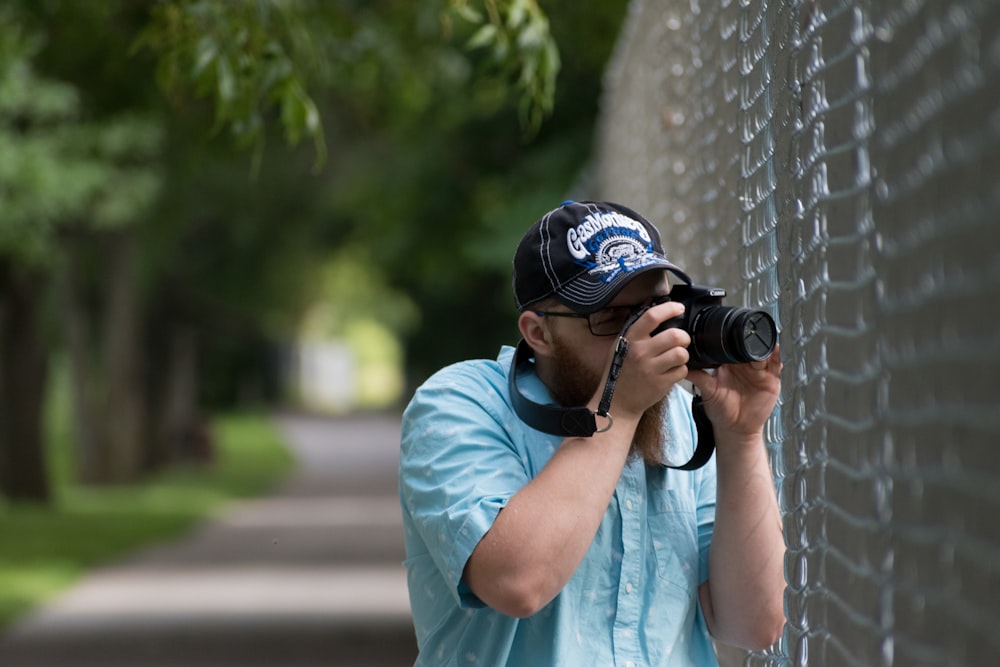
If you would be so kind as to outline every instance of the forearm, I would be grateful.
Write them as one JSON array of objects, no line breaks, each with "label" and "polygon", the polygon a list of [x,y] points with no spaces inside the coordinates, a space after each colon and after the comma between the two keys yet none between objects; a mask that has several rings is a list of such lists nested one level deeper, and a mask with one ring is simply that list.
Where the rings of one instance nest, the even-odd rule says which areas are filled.
[{"label": "forearm", "polygon": [[715,524],[709,559],[709,603],[705,611],[714,636],[722,642],[751,649],[760,649],[774,642],[783,626],[784,548],[781,520],[766,451],[760,436],[749,442],[726,442],[723,435],[717,447],[717,499]]},{"label": "forearm", "polygon": [[491,607],[512,616],[526,616],[534,613],[556,596],[576,570],[590,546],[613,494],[630,447],[636,423],[621,419],[610,431],[587,438],[572,438],[565,440],[539,475],[512,497],[474,551],[465,569],[465,580],[476,595]]}]

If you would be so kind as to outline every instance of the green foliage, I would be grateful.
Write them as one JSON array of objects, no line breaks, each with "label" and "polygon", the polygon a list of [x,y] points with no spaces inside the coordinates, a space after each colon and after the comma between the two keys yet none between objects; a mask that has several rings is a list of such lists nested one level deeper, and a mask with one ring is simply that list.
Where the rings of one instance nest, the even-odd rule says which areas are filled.
[{"label": "green foliage", "polygon": [[375,263],[370,248],[354,245],[346,245],[334,252],[318,271],[314,304],[303,320],[302,332],[306,337],[320,340],[343,337],[351,325],[361,321],[375,321],[396,334],[406,333],[416,326],[419,315],[414,304],[403,292],[390,288],[385,282],[384,276]]},{"label": "green foliage", "polygon": [[536,0],[483,0],[485,12],[478,11],[466,0],[450,0],[452,14],[476,28],[466,45],[470,50],[485,49],[490,55],[490,62],[505,80],[509,81],[520,96],[519,110],[522,123],[530,133],[537,132],[543,120],[552,111],[558,73],[561,65],[558,47],[550,32],[548,19]]},{"label": "green foliage", "polygon": [[308,26],[308,3],[295,0],[275,0],[255,2],[221,2],[217,0],[171,0],[154,5],[150,25],[143,32],[136,46],[150,49],[159,55],[158,78],[161,86],[173,96],[183,98],[189,89],[213,102],[215,130],[228,129],[241,146],[251,146],[259,149],[266,135],[264,131],[268,110],[277,108],[288,142],[294,144],[304,137],[312,139],[319,165],[325,160],[326,146],[318,109],[307,91],[309,83],[306,75],[323,75],[326,62],[315,46],[314,32]]},{"label": "green foliage", "polygon": [[519,95],[522,124],[531,134],[537,131],[544,117],[551,113],[560,58],[546,15],[535,0],[483,0],[484,12],[472,7],[467,0],[451,0],[427,3],[381,2],[369,7],[352,3],[319,3],[306,0],[262,0],[258,2],[225,2],[221,0],[165,0],[154,5],[148,25],[135,45],[158,55],[157,78],[162,88],[179,103],[191,93],[212,103],[215,130],[228,129],[240,145],[255,148],[257,165],[269,115],[276,112],[287,141],[293,145],[306,136],[314,143],[317,167],[326,159],[326,135],[315,98],[315,89],[325,87],[352,95],[358,108],[389,99],[411,113],[423,110],[436,91],[435,77],[466,77],[466,67],[446,43],[458,20],[475,31],[465,44],[468,50],[486,49],[492,69],[499,74],[495,88],[499,96]]},{"label": "green foliage", "polygon": [[77,112],[78,102],[75,90],[69,86],[37,77],[30,62],[40,46],[38,40],[28,35],[14,19],[11,7],[0,9],[0,208],[4,213],[0,221],[0,253],[33,264],[41,263],[48,253],[53,224],[92,192],[95,178],[79,164],[64,162],[59,140],[47,134],[38,135],[37,128],[47,128],[72,119]]},{"label": "green foliage", "polygon": [[52,262],[57,236],[63,226],[89,224],[99,228],[131,224],[159,193],[159,176],[149,165],[157,156],[163,136],[158,122],[150,116],[134,113],[92,122],[82,122],[80,96],[74,86],[40,75],[32,63],[43,43],[37,36],[31,36],[9,7],[0,13],[0,211],[0,253],[23,264],[42,265]]},{"label": "green foliage", "polygon": [[0,505],[0,626],[67,586],[89,568],[149,543],[175,537],[231,499],[260,495],[292,467],[290,456],[266,417],[250,414],[233,414],[215,420],[216,459],[209,469],[174,470],[140,486],[88,489],[67,485],[58,488],[59,503],[55,509]]},{"label": "green foliage", "polygon": [[318,289],[316,275],[327,256],[331,223],[323,219],[320,195],[304,149],[292,150],[272,144],[265,147],[259,172],[251,184],[243,161],[223,142],[191,146],[191,133],[184,126],[172,128],[170,143],[183,149],[166,164],[165,186],[171,197],[161,200],[143,228],[144,269],[151,291],[180,311],[157,314],[161,317],[175,315],[234,341],[242,334],[284,336],[295,330],[303,309]]},{"label": "green foliage", "polygon": [[404,362],[400,340],[418,327],[420,314],[415,304],[402,290],[392,288],[386,283],[384,273],[373,261],[371,252],[367,247],[350,244],[334,253],[317,274],[317,289],[314,302],[304,315],[299,337],[308,341],[336,341],[347,346],[352,356],[355,394],[354,405],[361,408],[384,408],[399,400],[403,388],[403,374]]},{"label": "green foliage", "polygon": [[28,37],[20,25],[11,21],[9,13],[0,11],[0,18],[3,22],[3,27],[0,31],[0,71],[2,75],[0,82],[0,116],[8,129],[26,129],[31,126],[49,126],[74,117],[78,107],[78,95],[73,87],[59,82],[39,80],[32,69],[31,60],[39,50],[39,41]]},{"label": "green foliage", "polygon": [[[344,241],[370,248],[371,261],[386,272],[388,285],[409,295],[420,309],[420,325],[406,336],[405,349],[410,384],[416,383],[444,364],[464,358],[494,356],[500,344],[517,341],[510,285],[510,262],[516,243],[531,221],[566,198],[592,194],[574,189],[586,170],[601,91],[601,77],[627,4],[624,0],[587,7],[586,12],[567,0],[544,2],[552,35],[565,45],[558,73],[559,85],[550,117],[535,133],[525,137],[521,101],[511,98],[491,52],[484,47],[468,52],[465,61],[471,70],[435,80],[435,93],[424,108],[388,126],[350,125],[343,130],[330,168],[336,178],[329,192],[336,218],[343,220],[350,231]],[[463,49],[479,25],[492,21],[481,11],[468,21],[455,17],[452,34]],[[467,6],[477,9],[483,5],[469,1]]]},{"label": "green foliage", "polygon": [[[160,175],[162,196],[142,222],[143,276],[151,319],[162,330],[179,320],[206,333],[214,343],[202,361],[208,366],[229,358],[216,346],[256,346],[262,334],[279,337],[297,328],[297,320],[322,290],[322,267],[342,249],[361,248],[377,294],[367,303],[388,305],[394,292],[403,293],[420,311],[420,327],[406,329],[376,318],[408,336],[405,355],[415,378],[457,357],[488,354],[512,336],[509,256],[526,224],[569,194],[588,158],[604,63],[611,50],[627,0],[581,6],[568,0],[435,0],[426,4],[400,0],[321,2],[317,0],[167,0],[147,5],[115,0],[99,3],[37,3],[21,0],[49,37],[36,64],[46,81],[71,81],[78,99],[73,124],[90,127],[132,114],[165,124],[165,141],[153,175]],[[92,195],[77,217],[98,228],[127,219],[131,204],[96,201],[109,173],[116,184],[132,174],[117,159],[89,160],[81,169],[65,192],[31,200],[54,203],[80,186]],[[232,137],[255,150],[255,178],[248,182],[244,156],[232,150]],[[155,78],[174,104],[165,120],[148,88]],[[47,240],[64,223],[33,223]],[[222,373],[247,366],[247,357],[234,354]],[[139,183],[124,192],[153,192]],[[313,140],[291,150],[281,143]],[[209,126],[218,134],[205,140]]]},{"label": "green foliage", "polygon": [[404,388],[402,349],[395,334],[379,322],[374,320],[354,319],[348,327],[344,337],[355,358],[356,368],[356,403],[359,408],[383,409],[397,403]]}]

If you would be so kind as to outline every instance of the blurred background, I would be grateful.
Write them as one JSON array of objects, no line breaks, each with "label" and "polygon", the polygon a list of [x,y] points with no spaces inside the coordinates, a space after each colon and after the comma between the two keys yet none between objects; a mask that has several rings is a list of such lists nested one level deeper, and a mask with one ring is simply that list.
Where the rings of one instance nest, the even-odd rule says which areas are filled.
[{"label": "blurred background", "polygon": [[[307,2],[5,2],[2,19],[0,284],[3,299],[4,421],[11,429],[3,491],[8,498],[44,501],[51,495],[42,427],[44,407],[56,398],[75,445],[72,476],[92,483],[127,482],[196,450],[204,418],[224,409],[286,405],[339,413],[397,407],[414,384],[445,362],[491,353],[511,336],[510,250],[526,221],[565,196],[588,162],[603,70],[627,3],[607,3],[584,14],[549,6],[564,18],[550,25],[531,3],[509,3],[500,17],[494,4]],[[567,43],[584,45],[559,59],[552,39],[560,35]]]},{"label": "blurred background", "polygon": [[[193,442],[206,415],[231,408],[285,405],[335,412],[396,407],[410,388],[443,362],[491,353],[510,337],[509,250],[525,222],[565,196],[588,162],[603,70],[627,3],[614,2],[580,13],[554,3],[546,10],[563,18],[550,24],[532,2],[496,3],[184,2],[7,2],[2,9],[2,212],[0,235],[6,423],[20,431],[3,442],[12,451],[2,489],[9,498],[43,500],[49,496],[40,425],[43,407],[52,396],[64,396],[79,478],[96,483],[127,481],[167,463]],[[576,47],[560,59],[553,40],[560,38]]]},{"label": "blurred background", "polygon": [[[229,571],[243,588],[277,570],[327,582],[322,602],[309,597],[300,579],[280,579],[255,599],[275,602],[275,591],[301,590],[303,609],[217,629],[215,642],[197,644],[183,625],[169,626],[212,664],[227,664],[220,647],[245,643],[263,664],[313,664],[305,647],[317,647],[318,664],[375,664],[378,647],[387,665],[412,663],[413,644],[399,590],[399,528],[392,512],[399,411],[416,385],[444,363],[489,356],[516,338],[510,289],[510,255],[525,227],[565,198],[606,198],[628,203],[659,225],[670,257],[699,281],[728,289],[727,303],[767,308],[781,325],[784,393],[766,434],[785,522],[788,625],[781,643],[757,655],[723,652],[726,665],[971,666],[995,663],[1000,552],[997,438],[1000,264],[1000,4],[993,0],[835,0],[701,3],[696,0],[618,0],[582,6],[562,0],[311,1],[128,0],[9,0],[0,7],[0,622],[15,628],[0,665],[64,665],[38,646],[67,645],[71,664],[85,664],[63,621],[93,614],[85,586],[66,611],[19,621],[98,566],[211,521],[196,540],[137,558],[130,573],[195,572],[212,561],[208,578],[187,577],[195,601],[175,615],[198,619],[199,587]],[[152,666],[170,643],[144,631],[129,645],[123,664]],[[386,593],[384,603],[351,614],[331,598],[362,604],[352,581]],[[255,638],[291,625],[275,661]],[[110,615],[113,642],[131,611],[124,605]],[[94,665],[114,665],[104,645]],[[244,617],[219,605],[226,622]]]},{"label": "blurred background", "polygon": [[[308,659],[314,646],[322,664],[376,664],[379,649],[393,665],[412,663],[414,651],[402,579],[402,532],[397,520],[379,520],[395,502],[396,421],[411,390],[440,365],[471,356],[492,356],[515,335],[510,279],[511,250],[527,224],[565,198],[589,169],[603,73],[627,8],[623,0],[579,10],[573,3],[487,2],[132,0],[13,0],[0,4],[0,627],[11,627],[0,664],[196,664],[178,646],[214,664],[273,659],[261,637],[277,637],[280,665]],[[210,622],[198,609],[224,596],[200,584],[227,581],[261,613],[236,631]],[[275,505],[251,505],[243,519],[211,523],[190,548],[134,552],[189,532],[219,510],[263,495],[278,498]],[[103,564],[131,562],[128,581],[86,591]],[[394,588],[367,613],[350,581]],[[267,614],[284,590],[305,592],[299,606]],[[139,598],[173,599],[190,589],[192,602],[158,609]],[[221,639],[187,638],[192,626],[209,627]],[[235,603],[210,618],[244,617],[247,611]],[[57,597],[56,615],[25,615]],[[211,656],[241,644],[235,657]],[[166,573],[183,572],[193,590]]]}]

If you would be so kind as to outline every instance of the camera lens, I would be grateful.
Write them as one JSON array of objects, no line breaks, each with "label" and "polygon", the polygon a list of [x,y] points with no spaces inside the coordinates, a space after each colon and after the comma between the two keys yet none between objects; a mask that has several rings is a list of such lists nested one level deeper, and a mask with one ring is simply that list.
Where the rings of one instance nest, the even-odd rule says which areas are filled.
[{"label": "camera lens", "polygon": [[771,354],[777,342],[777,333],[776,326],[770,315],[763,311],[757,310],[739,314],[734,323],[734,334],[738,335],[741,342],[736,344],[747,361],[757,361],[765,359]]},{"label": "camera lens", "polygon": [[689,349],[691,356],[688,366],[692,368],[713,368],[722,364],[751,362],[766,359],[773,350],[777,341],[777,328],[771,316],[762,310],[716,306],[706,308],[700,311],[691,326],[692,345]]}]

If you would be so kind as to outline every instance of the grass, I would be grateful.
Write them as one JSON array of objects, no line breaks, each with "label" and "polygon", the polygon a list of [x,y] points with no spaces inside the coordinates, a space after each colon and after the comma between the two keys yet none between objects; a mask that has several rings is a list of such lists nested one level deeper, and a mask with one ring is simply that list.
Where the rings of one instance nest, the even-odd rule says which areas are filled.
[{"label": "grass", "polygon": [[229,500],[263,494],[291,468],[291,458],[268,419],[262,415],[241,414],[218,417],[214,422],[215,456],[212,465],[168,471],[134,487],[82,488],[66,481],[66,475],[56,474],[56,501],[52,507],[0,505],[0,629],[19,615],[67,587],[90,568],[113,559],[139,547],[178,536]]}]

